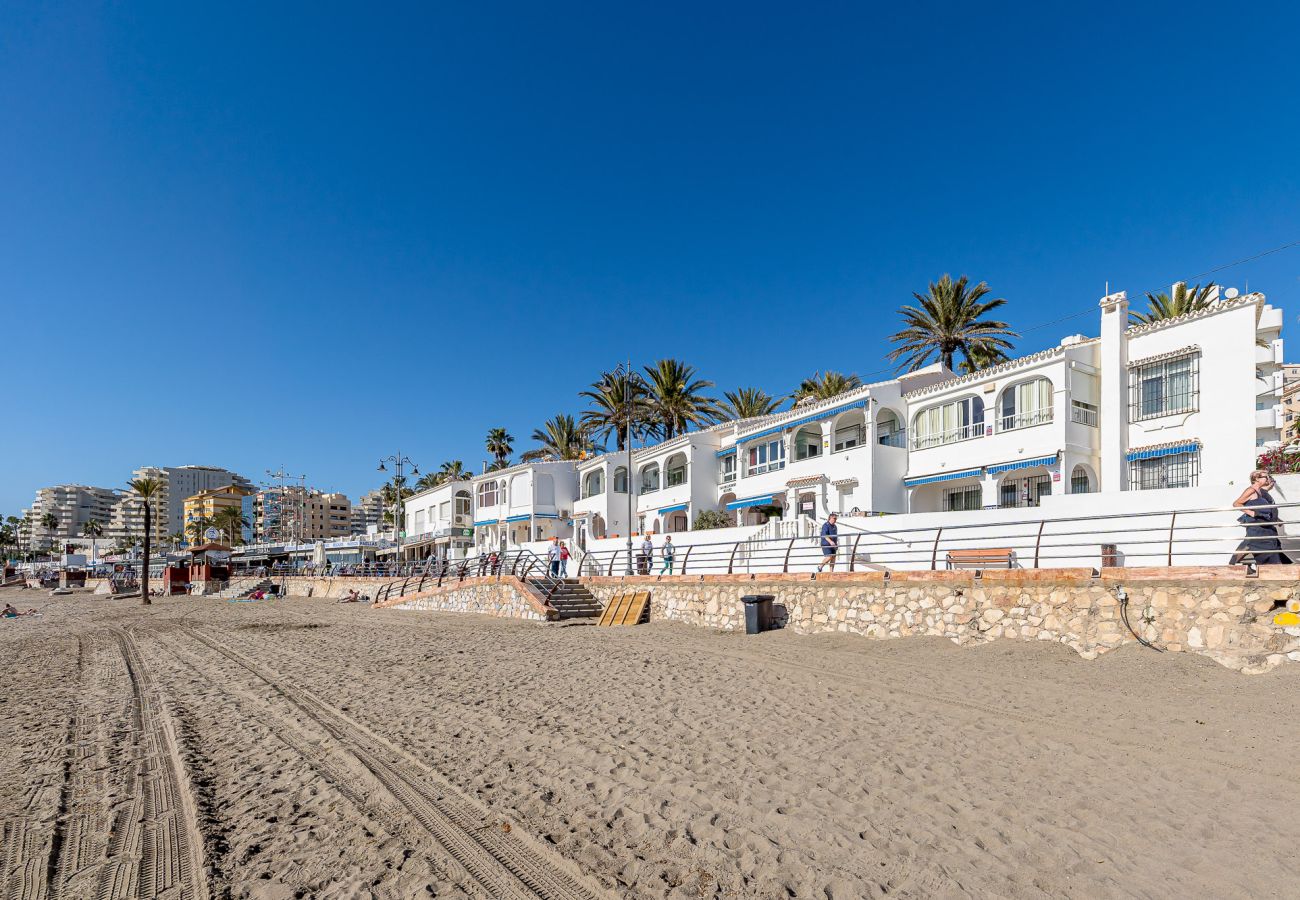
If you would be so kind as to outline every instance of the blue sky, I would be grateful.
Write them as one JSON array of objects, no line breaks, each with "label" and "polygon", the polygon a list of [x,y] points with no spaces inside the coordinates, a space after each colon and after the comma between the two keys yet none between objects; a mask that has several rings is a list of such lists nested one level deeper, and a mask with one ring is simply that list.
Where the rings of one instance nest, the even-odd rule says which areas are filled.
[{"label": "blue sky", "polygon": [[[358,494],[377,485],[376,459],[400,448],[427,469],[454,457],[477,469],[487,428],[503,424],[520,440],[553,413],[580,411],[577,392],[620,359],[684,358],[724,390],[751,384],[781,393],[819,368],[879,374],[901,303],[946,271],[988,281],[1018,330],[1084,311],[1086,316],[1026,332],[1017,347],[1030,353],[1073,331],[1096,332],[1095,305],[1107,281],[1130,296],[1300,238],[1298,9],[1292,4],[1095,4],[1086,11],[1049,4],[418,4],[130,4],[7,4],[0,8],[0,313],[5,379],[0,513],[15,514],[41,485],[72,481],[120,487],[136,465],[222,464],[256,478],[281,464],[322,487]],[[1300,248],[1220,273],[1220,282],[1264,290],[1295,329],[1300,306]]]}]

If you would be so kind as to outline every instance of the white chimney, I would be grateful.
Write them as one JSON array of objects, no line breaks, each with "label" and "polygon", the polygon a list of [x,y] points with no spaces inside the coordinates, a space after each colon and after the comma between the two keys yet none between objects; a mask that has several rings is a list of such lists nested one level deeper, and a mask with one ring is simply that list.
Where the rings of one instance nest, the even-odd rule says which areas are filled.
[{"label": "white chimney", "polygon": [[1128,490],[1124,457],[1127,447],[1127,412],[1126,395],[1128,384],[1126,332],[1129,306],[1126,293],[1122,291],[1104,296],[1099,303],[1101,307],[1099,393],[1100,397],[1099,440],[1101,468],[1099,489],[1105,491]]}]

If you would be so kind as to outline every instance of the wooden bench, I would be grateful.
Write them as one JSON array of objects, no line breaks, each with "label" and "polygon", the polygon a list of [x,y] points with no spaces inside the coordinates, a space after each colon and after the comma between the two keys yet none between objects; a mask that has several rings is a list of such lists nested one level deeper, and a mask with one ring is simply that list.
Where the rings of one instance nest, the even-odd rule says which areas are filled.
[{"label": "wooden bench", "polygon": [[1015,553],[1013,549],[968,549],[947,551],[946,562],[948,569],[973,568],[1013,568]]}]

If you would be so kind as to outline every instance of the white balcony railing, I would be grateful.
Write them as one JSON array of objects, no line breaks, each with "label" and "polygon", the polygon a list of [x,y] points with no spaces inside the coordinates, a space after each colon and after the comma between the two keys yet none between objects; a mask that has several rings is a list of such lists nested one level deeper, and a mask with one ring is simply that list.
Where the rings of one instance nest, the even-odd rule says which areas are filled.
[{"label": "white balcony railing", "polygon": [[1078,401],[1072,401],[1071,418],[1074,423],[1080,424],[1092,427],[1098,427],[1099,421],[1099,412],[1096,406]]},{"label": "white balcony railing", "polygon": [[912,449],[919,450],[984,437],[985,427],[982,422],[963,426],[950,431],[932,434],[913,434]]},{"label": "white balcony railing", "polygon": [[1002,416],[998,420],[998,432],[1004,432],[1048,423],[1053,420],[1053,410],[1050,406],[1039,409],[1025,411]]}]

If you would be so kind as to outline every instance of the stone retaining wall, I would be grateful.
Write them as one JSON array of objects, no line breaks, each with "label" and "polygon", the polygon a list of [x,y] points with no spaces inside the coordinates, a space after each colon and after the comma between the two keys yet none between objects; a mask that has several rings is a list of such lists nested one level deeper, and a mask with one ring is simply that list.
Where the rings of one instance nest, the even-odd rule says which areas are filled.
[{"label": "stone retaining wall", "polygon": [[556,611],[548,607],[534,589],[522,580],[512,576],[468,578],[458,583],[428,590],[378,604],[377,608],[475,613],[536,621],[544,621],[557,617]]},{"label": "stone retaining wall", "polygon": [[878,638],[930,635],[947,637],[960,644],[982,643],[1003,637],[1064,643],[1088,659],[1136,640],[1121,620],[1118,589],[1127,593],[1129,621],[1143,638],[1171,651],[1196,652],[1246,674],[1265,671],[1287,660],[1300,661],[1300,628],[1279,628],[1272,623],[1274,602],[1300,596],[1300,566],[1262,567],[1259,578],[1246,578],[1241,567],[1204,568],[1108,569],[1095,579],[1089,569],[1011,570],[920,572],[807,575],[592,577],[581,581],[604,605],[620,590],[651,590],[651,616],[726,630],[744,630],[743,594],[773,594],[780,623],[801,633],[842,632]]}]

